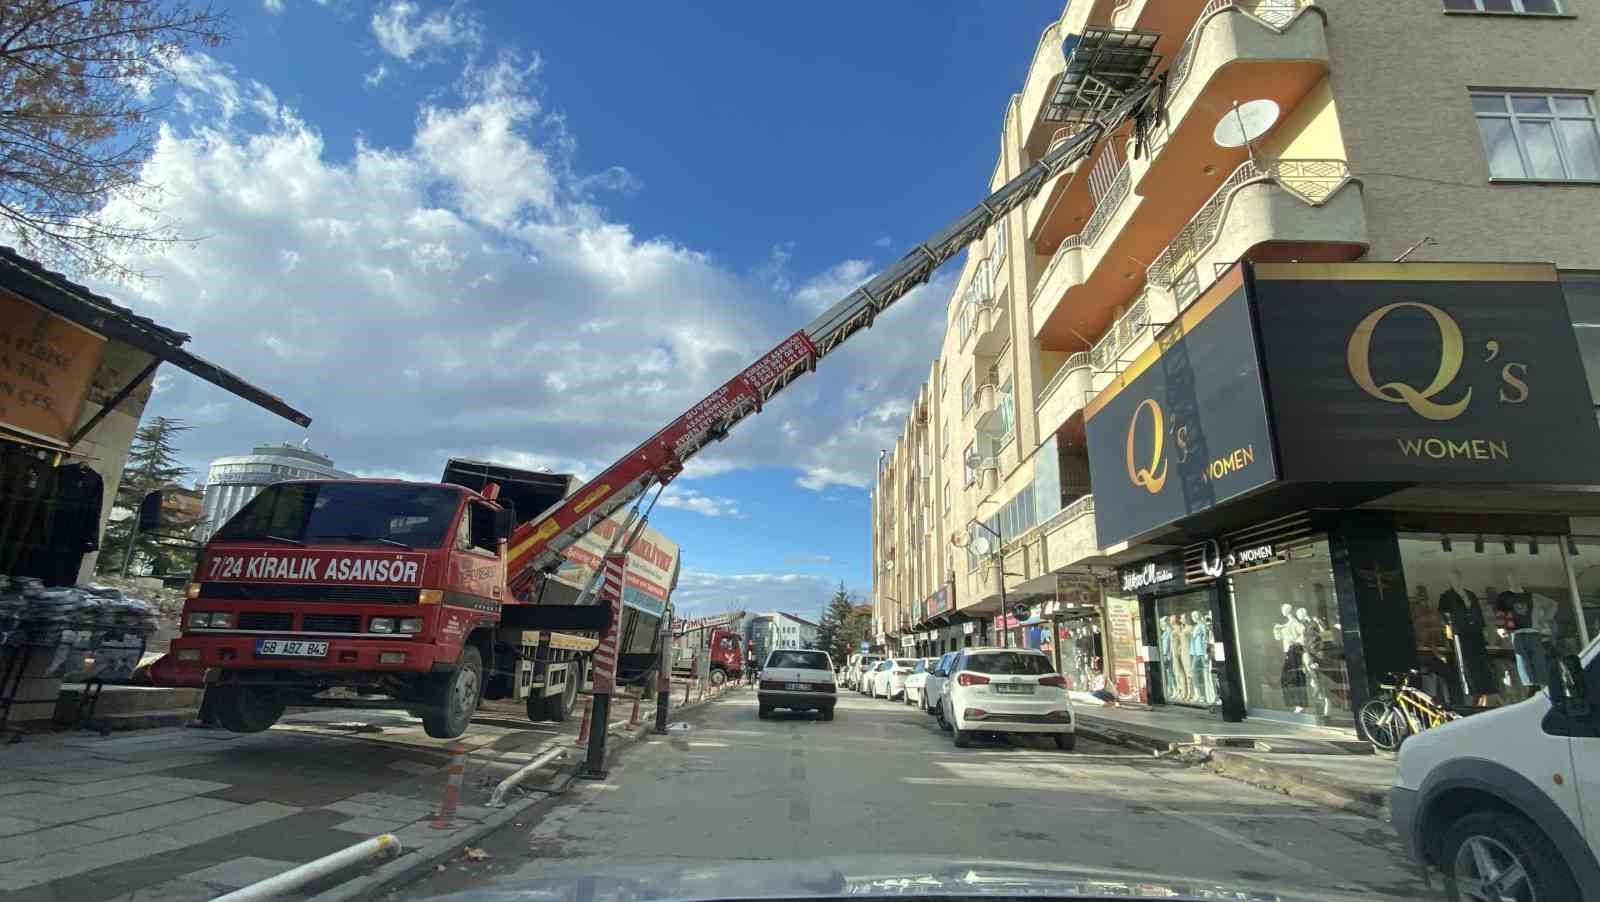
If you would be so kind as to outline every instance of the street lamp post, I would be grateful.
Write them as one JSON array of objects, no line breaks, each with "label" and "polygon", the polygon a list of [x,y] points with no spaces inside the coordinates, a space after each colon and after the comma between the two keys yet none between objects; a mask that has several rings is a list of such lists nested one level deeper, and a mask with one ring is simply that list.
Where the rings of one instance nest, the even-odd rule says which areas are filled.
[{"label": "street lamp post", "polygon": [[996,538],[996,548],[993,554],[995,558],[998,571],[1001,609],[999,621],[1001,636],[1001,648],[1009,648],[1008,637],[1008,632],[1005,628],[1005,621],[1009,613],[1007,601],[1005,579],[1004,542],[1002,533],[998,529],[990,527],[985,523],[975,518],[972,522]]}]

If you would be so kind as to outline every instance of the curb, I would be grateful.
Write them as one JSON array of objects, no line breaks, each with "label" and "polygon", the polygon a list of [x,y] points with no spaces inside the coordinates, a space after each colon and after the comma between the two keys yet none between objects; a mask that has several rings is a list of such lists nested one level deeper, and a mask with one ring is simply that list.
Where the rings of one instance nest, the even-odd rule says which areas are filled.
[{"label": "curb", "polygon": [[1361,815],[1385,822],[1390,820],[1388,793],[1359,790],[1331,781],[1318,779],[1306,770],[1278,768],[1239,754],[1220,749],[1212,750],[1203,767],[1219,775],[1338,810]]},{"label": "curb", "polygon": [[[309,898],[306,902],[358,902],[457,855],[462,848],[477,842],[489,834],[503,827],[528,810],[554,796],[531,797],[510,805],[454,837],[450,842],[420,853],[405,854],[367,874],[348,881]],[[608,762],[649,734],[653,727],[653,721],[629,730],[619,731],[607,752]],[[687,705],[671,708],[669,715],[698,708],[727,695],[726,691],[719,695],[705,697]],[[560,781],[560,789],[555,795],[562,794],[577,778],[575,770]]]},{"label": "curb", "polygon": [[1170,753],[1175,748],[1173,743],[1152,739],[1148,737],[1107,727],[1099,723],[1092,723],[1079,717],[1075,725],[1075,732],[1102,741],[1158,755]]}]

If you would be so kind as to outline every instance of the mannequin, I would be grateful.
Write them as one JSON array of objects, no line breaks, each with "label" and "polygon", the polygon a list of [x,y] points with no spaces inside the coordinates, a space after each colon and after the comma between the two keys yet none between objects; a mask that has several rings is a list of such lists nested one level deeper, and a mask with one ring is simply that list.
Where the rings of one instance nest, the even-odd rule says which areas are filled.
[{"label": "mannequin", "polygon": [[1172,618],[1173,628],[1173,638],[1172,649],[1178,678],[1177,697],[1182,702],[1189,703],[1193,702],[1192,662],[1187,653],[1188,640],[1191,632],[1181,614],[1173,614]]},{"label": "mannequin", "polygon": [[1550,669],[1546,643],[1548,626],[1553,625],[1555,603],[1546,597],[1527,592],[1515,572],[1506,572],[1507,589],[1495,598],[1494,609],[1497,636],[1510,639],[1515,656],[1517,674],[1525,692],[1531,696],[1540,687],[1548,684]]},{"label": "mannequin", "polygon": [[1489,662],[1484,631],[1485,624],[1482,610],[1477,596],[1463,587],[1463,580],[1460,571],[1452,569],[1449,575],[1449,587],[1440,597],[1438,607],[1447,638],[1454,644],[1466,696],[1474,699],[1478,706],[1487,706],[1489,695],[1497,693]]},{"label": "mannequin", "polygon": [[1176,677],[1172,651],[1172,626],[1166,618],[1158,617],[1157,622],[1159,662],[1161,666],[1162,678],[1163,698],[1169,702],[1176,701]]},{"label": "mannequin", "polygon": [[1324,628],[1315,618],[1311,617],[1306,608],[1302,607],[1295,610],[1295,615],[1301,626],[1301,630],[1304,637],[1306,684],[1308,706],[1313,714],[1324,717],[1328,712],[1328,698],[1322,686],[1323,675],[1321,671],[1321,655],[1326,637]]},{"label": "mannequin", "polygon": [[1280,677],[1280,686],[1283,696],[1283,703],[1297,713],[1304,712],[1307,703],[1304,643],[1304,630],[1300,622],[1295,618],[1293,606],[1285,603],[1280,608],[1284,621],[1274,627],[1274,636],[1279,639],[1283,649],[1283,660]]},{"label": "mannequin", "polygon": [[1191,633],[1187,651],[1191,659],[1195,685],[1195,701],[1209,705],[1212,701],[1211,680],[1211,671],[1209,658],[1210,640],[1210,630],[1199,611],[1193,611],[1191,615]]}]

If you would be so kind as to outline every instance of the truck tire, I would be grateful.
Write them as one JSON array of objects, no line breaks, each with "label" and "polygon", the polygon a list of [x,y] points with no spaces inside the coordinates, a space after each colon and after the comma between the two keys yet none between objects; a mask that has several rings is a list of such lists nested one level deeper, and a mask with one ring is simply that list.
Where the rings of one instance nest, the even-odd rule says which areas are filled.
[{"label": "truck tire", "polygon": [[1519,814],[1496,809],[1475,811],[1464,815],[1447,828],[1438,863],[1443,872],[1446,898],[1451,900],[1472,898],[1459,889],[1462,881],[1484,882],[1492,895],[1539,900],[1579,899],[1578,887],[1565,864],[1554,851],[1548,838],[1530,821]]},{"label": "truck tire", "polygon": [[482,667],[481,654],[475,646],[467,645],[463,649],[456,667],[451,673],[439,675],[428,688],[422,715],[425,731],[431,738],[456,739],[465,732],[477,707],[482,686]]},{"label": "truck tire", "polygon": [[581,666],[575,665],[568,673],[560,694],[545,697],[546,719],[552,722],[565,722],[574,710],[582,678]]},{"label": "truck tire", "polygon": [[728,679],[728,673],[724,670],[720,668],[712,668],[709,679],[711,687],[720,687],[727,683]]},{"label": "truck tire", "polygon": [[226,730],[238,733],[257,733],[269,729],[283,714],[286,704],[283,698],[274,690],[266,688],[236,686],[232,687],[214,687],[207,690],[206,701],[217,720]]}]

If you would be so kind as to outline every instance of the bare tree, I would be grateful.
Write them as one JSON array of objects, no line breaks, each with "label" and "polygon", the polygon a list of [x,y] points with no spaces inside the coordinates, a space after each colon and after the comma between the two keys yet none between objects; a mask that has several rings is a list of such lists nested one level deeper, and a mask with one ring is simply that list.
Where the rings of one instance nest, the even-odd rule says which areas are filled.
[{"label": "bare tree", "polygon": [[[170,64],[191,46],[215,47],[226,39],[223,15],[177,0],[0,0],[0,229],[10,232],[23,252],[69,272],[123,279],[137,275],[120,260],[131,249],[182,240],[157,214],[158,187],[142,181],[141,172],[157,138],[155,89],[170,78]],[[113,199],[121,200],[117,215],[106,209]]]}]

